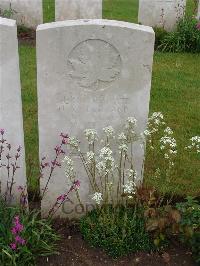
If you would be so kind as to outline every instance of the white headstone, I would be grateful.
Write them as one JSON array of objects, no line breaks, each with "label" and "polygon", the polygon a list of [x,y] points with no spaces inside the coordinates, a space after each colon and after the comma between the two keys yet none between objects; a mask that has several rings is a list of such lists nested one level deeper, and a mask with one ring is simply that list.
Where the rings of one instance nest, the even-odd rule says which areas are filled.
[{"label": "white headstone", "polygon": [[55,0],[55,20],[58,21],[73,19],[98,19],[102,18],[102,0]]},{"label": "white headstone", "polygon": [[[100,133],[105,126],[111,125],[118,130],[129,116],[135,116],[138,121],[139,130],[143,131],[145,129],[149,108],[154,42],[154,32],[150,27],[118,21],[100,20],[72,20],[41,25],[37,28],[37,72],[39,115],[39,135],[40,159],[47,154],[52,159],[52,152],[58,141],[59,132],[65,132],[82,140],[83,132],[86,128],[94,128]],[[63,171],[60,167],[55,172],[50,183],[48,191],[42,202],[42,212],[44,217],[55,201],[57,196],[67,191],[67,181]],[[84,171],[80,169],[78,177],[81,182],[80,193],[82,201],[89,204],[91,192],[88,180]],[[141,173],[143,158],[143,151],[139,144],[135,147],[136,172]],[[58,214],[65,217],[67,209],[71,217],[76,216],[75,205],[65,205],[65,213],[61,210]],[[43,189],[47,179],[41,178],[41,189]]]},{"label": "white headstone", "polygon": [[154,27],[162,27],[166,30],[169,31],[173,30],[176,26],[178,20],[184,16],[185,12],[186,4],[186,0],[139,0],[139,7],[138,22],[144,25],[146,25]]},{"label": "white headstone", "polygon": [[198,6],[197,19],[199,19],[200,21],[200,0],[199,1]]},{"label": "white headstone", "polygon": [[30,28],[36,28],[39,24],[43,23],[43,13],[42,0],[0,0],[0,5],[1,13],[6,11],[4,10],[10,10],[10,6],[11,7],[12,13],[11,18],[16,20],[18,25],[23,25]]},{"label": "white headstone", "polygon": [[[16,161],[14,157],[17,152],[16,151],[20,144],[21,147],[21,157],[17,159],[17,163],[16,165],[21,167],[17,169],[14,181],[15,181],[13,192],[14,199],[11,201],[18,204],[20,196],[20,191],[18,190],[18,186],[26,186],[25,152],[24,149],[24,137],[23,128],[22,107],[21,94],[19,64],[17,32],[16,21],[8,19],[0,18],[0,128],[5,130],[5,137],[7,141],[11,144],[11,153],[12,157],[10,160],[11,163]],[[1,167],[0,170],[1,194],[4,195],[6,191],[7,183],[7,171],[5,167]],[[4,155],[0,163],[7,164],[6,156],[8,151],[5,147]],[[12,166],[10,169],[10,175],[9,182],[11,182],[12,176]]]}]

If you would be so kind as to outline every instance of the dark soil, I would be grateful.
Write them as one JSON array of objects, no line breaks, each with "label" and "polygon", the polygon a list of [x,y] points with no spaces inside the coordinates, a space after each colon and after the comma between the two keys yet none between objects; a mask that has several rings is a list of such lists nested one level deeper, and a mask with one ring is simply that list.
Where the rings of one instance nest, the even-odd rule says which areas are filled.
[{"label": "dark soil", "polygon": [[18,27],[18,39],[20,44],[27,44],[33,46],[37,45],[36,44],[36,32],[35,30],[21,27]]},{"label": "dark soil", "polygon": [[146,252],[141,252],[124,257],[115,260],[107,255],[101,249],[95,248],[90,247],[82,238],[77,226],[74,223],[69,226],[69,222],[63,221],[55,221],[55,227],[56,231],[62,236],[62,240],[58,242],[59,255],[55,255],[47,257],[41,258],[38,261],[37,266],[46,266],[44,265],[53,266],[84,266],[98,266],[103,265],[116,266],[120,265],[131,266],[163,266],[161,265],[178,266],[184,265],[187,266],[192,266],[196,265],[192,258],[191,252],[184,247],[180,246],[178,243],[174,242],[173,245],[164,252],[160,253],[154,253],[150,254]]}]

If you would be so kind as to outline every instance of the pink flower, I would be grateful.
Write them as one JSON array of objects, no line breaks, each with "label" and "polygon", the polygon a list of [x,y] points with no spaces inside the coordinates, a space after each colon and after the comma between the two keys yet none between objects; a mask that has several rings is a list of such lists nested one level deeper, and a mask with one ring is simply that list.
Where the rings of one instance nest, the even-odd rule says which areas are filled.
[{"label": "pink flower", "polygon": [[67,196],[63,194],[61,195],[57,198],[57,201],[64,201],[66,197]]},{"label": "pink flower", "polygon": [[0,129],[0,134],[3,135],[4,135],[5,131],[4,129]]},{"label": "pink flower", "polygon": [[63,138],[69,138],[68,134],[61,133],[60,136]]},{"label": "pink flower", "polygon": [[22,245],[24,245],[26,241],[18,235],[15,237],[16,244],[17,243],[18,243]]},{"label": "pink flower", "polygon": [[11,243],[10,246],[12,250],[16,250],[17,246],[16,243]]},{"label": "pink flower", "polygon": [[18,234],[17,233],[17,231],[15,227],[14,226],[11,230],[11,233],[14,235]]},{"label": "pink flower", "polygon": [[200,22],[198,22],[196,26],[197,29],[200,30]]}]

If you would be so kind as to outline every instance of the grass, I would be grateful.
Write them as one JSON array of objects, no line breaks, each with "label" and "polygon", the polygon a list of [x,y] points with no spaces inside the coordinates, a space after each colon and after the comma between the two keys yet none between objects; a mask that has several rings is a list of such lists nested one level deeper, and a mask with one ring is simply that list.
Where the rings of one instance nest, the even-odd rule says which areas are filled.
[{"label": "grass", "polygon": [[54,13],[55,7],[55,0],[43,0],[43,19],[44,23],[46,23],[51,22],[55,20],[55,11]]},{"label": "grass", "polygon": [[[166,116],[168,124],[174,129],[178,143],[185,144],[189,138],[195,135],[200,135],[200,120],[199,116],[200,90],[200,77],[199,73],[200,59],[200,55],[188,54],[180,54],[160,53],[156,52],[154,58],[152,85],[150,108],[151,111],[161,111]],[[38,174],[38,142],[37,119],[37,105],[35,48],[27,45],[20,45],[20,59],[23,103],[26,151],[27,169],[27,174],[29,178],[30,184],[29,188],[35,189],[35,181]],[[185,168],[189,163],[187,156],[183,154],[179,169],[177,173],[177,177],[168,186],[169,193],[176,188],[176,192],[181,195],[198,195],[200,192],[200,177],[199,168],[195,159],[191,166]],[[104,18],[123,20],[133,22],[137,21],[138,0],[104,0],[103,13]],[[54,21],[54,12],[52,12],[54,4],[52,0],[45,0],[44,3],[45,10],[44,14],[45,22]],[[192,1],[188,1],[187,12],[191,13],[194,7]],[[148,180],[160,187],[160,181]]]}]

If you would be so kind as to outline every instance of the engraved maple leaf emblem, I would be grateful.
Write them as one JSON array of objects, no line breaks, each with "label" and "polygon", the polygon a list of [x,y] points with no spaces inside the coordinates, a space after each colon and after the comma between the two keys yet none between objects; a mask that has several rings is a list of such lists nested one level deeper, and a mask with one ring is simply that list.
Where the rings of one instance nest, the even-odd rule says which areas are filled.
[{"label": "engraved maple leaf emblem", "polygon": [[68,64],[70,67],[70,72],[69,74],[71,78],[77,80],[78,84],[83,88],[96,90],[104,88],[115,80],[119,75],[121,71],[121,60],[119,52],[110,44],[104,41],[100,40],[88,40],[81,43],[73,49],[68,59]]}]

